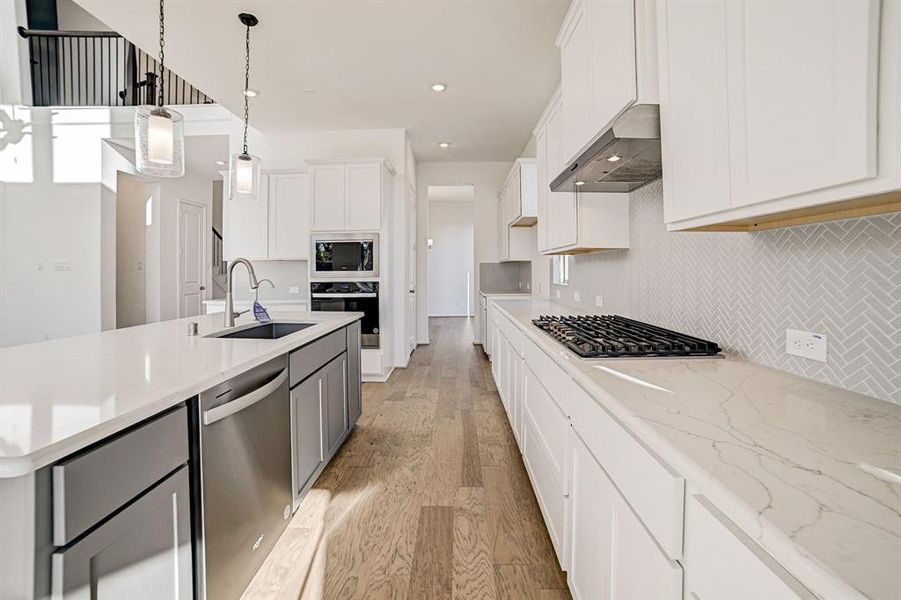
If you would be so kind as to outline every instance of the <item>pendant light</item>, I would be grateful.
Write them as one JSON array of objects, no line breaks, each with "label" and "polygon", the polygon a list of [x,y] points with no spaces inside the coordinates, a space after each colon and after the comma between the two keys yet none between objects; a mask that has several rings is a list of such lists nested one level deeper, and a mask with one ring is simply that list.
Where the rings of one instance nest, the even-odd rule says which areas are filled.
[{"label": "pendant light", "polygon": [[184,159],[184,133],[183,118],[181,114],[163,106],[165,73],[164,68],[164,0],[159,1],[159,41],[160,47],[159,58],[158,95],[157,104],[137,107],[135,112],[136,168],[139,173],[151,176],[172,178],[183,176],[185,168]]},{"label": "pendant light", "polygon": [[229,187],[231,199],[252,202],[256,202],[258,197],[260,178],[260,159],[248,153],[247,135],[248,131],[249,107],[250,90],[249,85],[250,63],[250,28],[258,24],[258,20],[254,15],[246,13],[240,13],[238,17],[241,23],[245,25],[246,30],[245,43],[245,53],[244,119],[243,138],[243,149],[241,153],[231,155],[229,171]]}]

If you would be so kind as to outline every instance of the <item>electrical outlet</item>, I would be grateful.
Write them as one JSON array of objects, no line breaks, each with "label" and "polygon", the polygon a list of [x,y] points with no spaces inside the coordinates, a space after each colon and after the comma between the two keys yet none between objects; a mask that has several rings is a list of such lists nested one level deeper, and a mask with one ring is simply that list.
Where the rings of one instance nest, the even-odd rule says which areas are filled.
[{"label": "electrical outlet", "polygon": [[54,271],[71,271],[71,262],[65,261],[59,261],[54,264]]},{"label": "electrical outlet", "polygon": [[603,296],[599,295],[596,295],[595,299],[595,303],[597,307],[602,308],[603,306],[604,301],[603,300]]},{"label": "electrical outlet", "polygon": [[299,294],[300,290],[299,286],[289,286],[288,290],[290,294]]},{"label": "electrical outlet", "polygon": [[577,291],[573,291],[573,299],[575,302],[579,302],[581,297],[579,292]]},{"label": "electrical outlet", "polygon": [[561,296],[561,292],[559,289],[555,291],[556,298],[558,298],[558,300]]},{"label": "electrical outlet", "polygon": [[789,354],[823,362],[827,362],[827,335],[791,329],[786,329],[786,352]]}]

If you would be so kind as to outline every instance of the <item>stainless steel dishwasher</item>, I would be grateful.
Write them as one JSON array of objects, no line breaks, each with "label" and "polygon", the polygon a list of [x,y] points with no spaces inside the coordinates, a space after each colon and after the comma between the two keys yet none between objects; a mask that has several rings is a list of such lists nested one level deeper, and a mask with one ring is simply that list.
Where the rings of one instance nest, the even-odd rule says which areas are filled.
[{"label": "stainless steel dishwasher", "polygon": [[200,476],[195,488],[202,509],[196,513],[196,533],[200,539],[198,592],[209,600],[227,600],[239,598],[285,528],[291,515],[292,495],[290,409],[287,355],[266,363],[202,393],[197,404],[196,427],[199,437],[196,450],[199,455]]}]

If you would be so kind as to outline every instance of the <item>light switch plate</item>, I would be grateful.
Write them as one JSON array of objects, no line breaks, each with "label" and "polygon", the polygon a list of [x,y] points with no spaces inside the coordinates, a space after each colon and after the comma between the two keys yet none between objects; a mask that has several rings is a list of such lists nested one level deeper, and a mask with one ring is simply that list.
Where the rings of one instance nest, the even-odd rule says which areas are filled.
[{"label": "light switch plate", "polygon": [[822,334],[791,329],[786,329],[786,352],[789,354],[823,362],[827,362],[827,336]]},{"label": "light switch plate", "polygon": [[598,294],[595,298],[595,303],[598,308],[603,307],[603,296],[599,295]]},{"label": "light switch plate", "polygon": [[299,286],[289,286],[289,293],[294,294],[299,294],[300,290]]},{"label": "light switch plate", "polygon": [[573,299],[575,302],[579,302],[581,298],[580,294],[578,291],[574,291],[573,294]]}]

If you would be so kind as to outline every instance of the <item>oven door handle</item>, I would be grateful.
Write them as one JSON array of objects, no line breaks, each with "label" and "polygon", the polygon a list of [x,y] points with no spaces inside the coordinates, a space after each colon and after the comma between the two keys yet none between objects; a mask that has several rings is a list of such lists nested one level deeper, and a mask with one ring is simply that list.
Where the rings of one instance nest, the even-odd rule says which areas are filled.
[{"label": "oven door handle", "polygon": [[210,425],[238,412],[260,401],[269,396],[283,384],[287,380],[288,374],[288,369],[284,369],[281,373],[268,383],[255,390],[219,406],[203,411],[202,416],[203,425]]},{"label": "oven door handle", "polygon": [[340,294],[322,293],[312,293],[310,297],[320,299],[330,299],[328,298],[341,299],[366,298],[376,298],[378,293],[344,293]]}]

